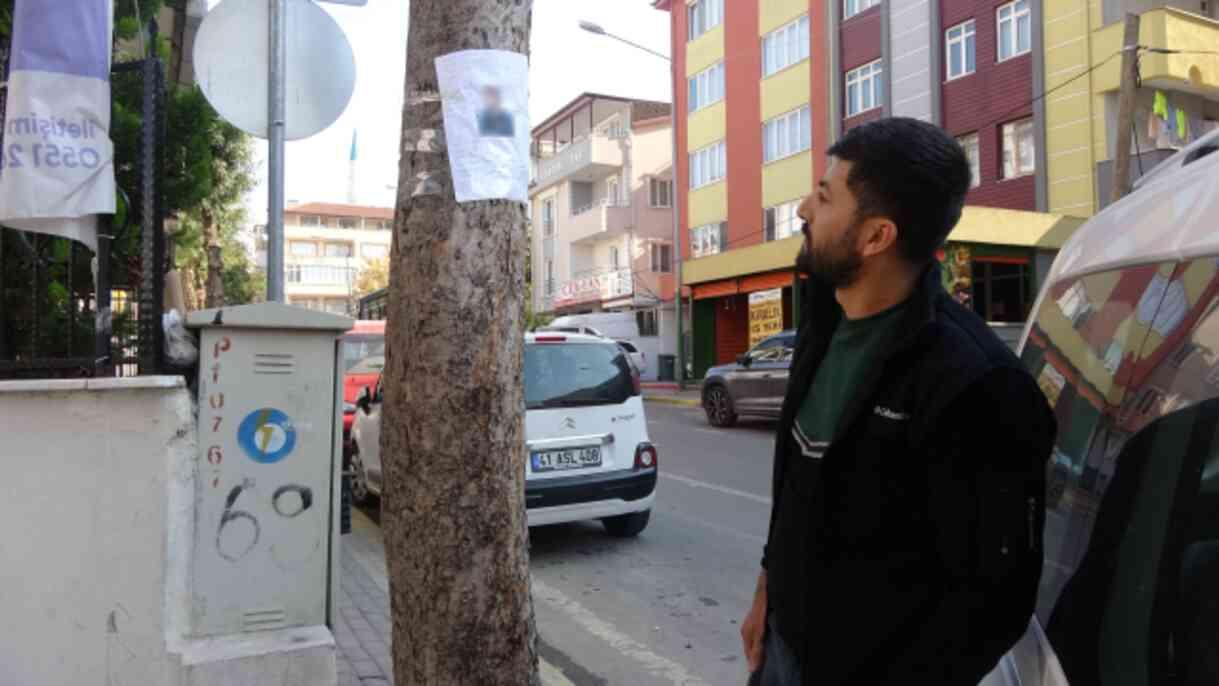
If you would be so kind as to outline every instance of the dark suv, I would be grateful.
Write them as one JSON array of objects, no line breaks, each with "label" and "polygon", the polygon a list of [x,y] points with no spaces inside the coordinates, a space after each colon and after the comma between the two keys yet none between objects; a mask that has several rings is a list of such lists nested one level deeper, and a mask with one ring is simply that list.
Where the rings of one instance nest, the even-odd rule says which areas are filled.
[{"label": "dark suv", "polygon": [[785,331],[762,341],[750,351],[738,357],[736,363],[714,367],[708,371],[703,384],[702,401],[709,423],[717,427],[732,427],[740,417],[745,415],[775,419],[779,417],[789,375],[796,335],[795,331]]}]

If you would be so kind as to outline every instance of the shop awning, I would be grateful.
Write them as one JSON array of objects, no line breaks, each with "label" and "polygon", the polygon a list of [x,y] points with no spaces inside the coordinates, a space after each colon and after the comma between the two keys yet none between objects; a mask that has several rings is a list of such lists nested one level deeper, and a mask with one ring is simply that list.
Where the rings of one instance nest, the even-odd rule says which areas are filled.
[{"label": "shop awning", "polygon": [[1063,215],[976,206],[966,206],[961,221],[949,236],[949,241],[968,243],[981,243],[1052,250],[1058,250],[1074,232],[1084,223],[1085,219]]},{"label": "shop awning", "polygon": [[[948,239],[955,242],[992,244],[1046,250],[1058,250],[1085,220],[1063,215],[975,206],[967,206],[958,225]],[[686,286],[774,271],[792,269],[803,237],[796,236],[789,238],[731,250],[725,253],[688,261],[683,265],[682,282]]]}]

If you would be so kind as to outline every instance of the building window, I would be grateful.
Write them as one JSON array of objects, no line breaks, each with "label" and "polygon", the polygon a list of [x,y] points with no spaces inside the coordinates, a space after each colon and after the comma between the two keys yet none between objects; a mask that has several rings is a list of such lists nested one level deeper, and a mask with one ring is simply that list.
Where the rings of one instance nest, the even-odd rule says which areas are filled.
[{"label": "building window", "polygon": [[1003,61],[1031,51],[1031,13],[1028,0],[1018,0],[998,8],[997,17],[998,61]]},{"label": "building window", "polygon": [[975,21],[972,19],[947,30],[945,39],[947,79],[951,80],[976,72],[976,32]]},{"label": "building window", "polygon": [[690,185],[693,190],[720,181],[726,177],[726,147],[724,141],[720,141],[690,154]]},{"label": "building window", "polygon": [[612,139],[617,139],[626,137],[626,131],[620,119],[616,116],[601,128],[601,133],[605,136]]},{"label": "building window", "polygon": [[971,187],[976,187],[980,185],[980,172],[979,139],[977,133],[966,135],[958,138],[957,141],[962,147],[969,163],[971,174]]},{"label": "building window", "polygon": [[764,241],[780,240],[799,234],[802,221],[798,215],[799,201],[792,201],[764,209]]},{"label": "building window", "polygon": [[554,268],[554,264],[553,259],[545,259],[545,278],[544,291],[546,296],[552,296],[555,291]]},{"label": "building window", "polygon": [[688,111],[695,112],[722,100],[724,96],[724,66],[722,61],[694,75],[689,78],[689,96]]},{"label": "building window", "polygon": [[545,199],[542,204],[542,224],[544,237],[550,237],[554,235],[554,199]]},{"label": "building window", "polygon": [[843,19],[849,18],[879,4],[881,0],[844,0],[844,6]]},{"label": "building window", "polygon": [[1017,259],[1008,259],[992,261],[983,258],[975,260],[972,266],[972,298],[975,311],[984,319],[991,322],[1014,323],[1024,323],[1032,304],[1029,294],[1030,271],[1027,263]]},{"label": "building window", "polygon": [[343,243],[329,242],[325,244],[325,257],[349,258],[353,256],[353,245],[350,243]]},{"label": "building window", "polygon": [[698,0],[694,3],[687,6],[688,40],[692,41],[720,24],[723,19],[723,0]]},{"label": "building window", "polygon": [[654,310],[641,310],[636,312],[638,329],[640,337],[655,337],[659,335],[658,327],[657,312]]},{"label": "building window", "polygon": [[763,76],[767,77],[790,66],[808,58],[810,49],[809,20],[807,16],[803,16],[795,21],[766,35],[762,44]]},{"label": "building window", "polygon": [[340,217],[338,220],[338,228],[352,230],[361,228],[361,220],[356,217]]},{"label": "building window", "polygon": [[611,269],[617,271],[620,267],[620,249],[616,246],[611,246],[609,249],[609,260]]},{"label": "building window", "polygon": [[650,197],[650,206],[653,208],[668,208],[672,206],[672,182],[668,180],[658,179],[652,178],[649,183]]},{"label": "building window", "polygon": [[694,259],[720,253],[725,247],[726,223],[720,222],[691,228],[691,254]]},{"label": "building window", "polygon": [[780,159],[808,150],[811,146],[811,132],[810,109],[807,105],[801,108],[779,116],[763,124],[764,164]]},{"label": "building window", "polygon": [[344,315],[348,314],[348,302],[343,299],[326,299],[324,302],[324,311],[334,314]]},{"label": "building window", "polygon": [[287,283],[326,285],[342,285],[349,284],[355,275],[355,268],[324,265],[286,265],[285,270]]},{"label": "building window", "polygon": [[384,244],[366,243],[361,246],[362,256],[367,259],[384,259],[388,257],[390,246]]},{"label": "building window", "polygon": [[846,116],[851,117],[881,106],[882,102],[882,89],[883,69],[881,59],[850,71],[846,75]]},{"label": "building window", "polygon": [[672,271],[672,245],[664,244],[653,243],[651,246],[651,272],[668,273]]},{"label": "building window", "polygon": [[325,225],[322,217],[317,215],[301,215],[299,218],[299,225],[303,227],[324,227]]},{"label": "building window", "polygon": [[1032,174],[1036,171],[1034,130],[1033,119],[1026,119],[1003,125],[1002,130],[1003,160],[1003,178],[1008,179]]},{"label": "building window", "polygon": [[388,230],[392,228],[392,220],[381,219],[383,220],[379,220],[366,222],[366,228],[372,228],[378,230]]},{"label": "building window", "polygon": [[318,245],[312,242],[292,241],[289,246],[291,254],[296,257],[316,257],[318,254]]}]

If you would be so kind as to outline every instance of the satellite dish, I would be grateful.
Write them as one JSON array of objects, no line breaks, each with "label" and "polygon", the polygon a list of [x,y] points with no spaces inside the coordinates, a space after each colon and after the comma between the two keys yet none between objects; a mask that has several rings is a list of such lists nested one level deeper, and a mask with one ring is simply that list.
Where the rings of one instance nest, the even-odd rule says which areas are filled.
[{"label": "satellite dish", "polygon": [[[196,78],[209,102],[228,121],[249,134],[262,138],[268,138],[269,8],[268,0],[225,0],[205,16],[197,33],[193,52]],[[355,79],[355,62],[352,48],[341,28],[326,12],[309,0],[288,0],[285,26],[287,35],[285,133],[287,141],[307,138],[329,127],[343,113],[353,94]]]}]

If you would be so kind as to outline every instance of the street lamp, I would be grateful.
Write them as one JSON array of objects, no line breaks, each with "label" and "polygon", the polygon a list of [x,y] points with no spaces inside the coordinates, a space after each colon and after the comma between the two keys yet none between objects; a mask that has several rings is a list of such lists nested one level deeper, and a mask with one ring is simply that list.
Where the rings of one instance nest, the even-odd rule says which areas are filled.
[{"label": "street lamp", "polygon": [[672,95],[670,109],[672,151],[671,198],[673,225],[673,248],[676,283],[675,288],[675,318],[677,330],[677,354],[675,378],[680,388],[684,388],[685,374],[685,353],[682,308],[682,262],[679,223],[680,203],[677,202],[677,138],[676,95],[679,85],[675,64],[670,57],[617,35],[608,32],[596,22],[581,20],[577,23],[581,29],[590,33],[611,38],[664,60],[670,64],[672,84]]}]

